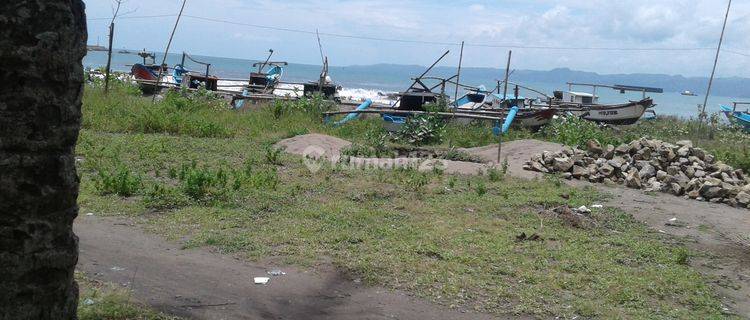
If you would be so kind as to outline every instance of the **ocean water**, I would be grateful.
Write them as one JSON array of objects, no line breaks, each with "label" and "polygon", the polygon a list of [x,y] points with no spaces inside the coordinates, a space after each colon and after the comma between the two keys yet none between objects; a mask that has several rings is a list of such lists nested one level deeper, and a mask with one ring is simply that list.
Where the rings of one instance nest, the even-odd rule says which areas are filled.
[{"label": "ocean water", "polygon": [[[372,99],[376,101],[384,101],[384,94],[406,90],[412,82],[411,78],[418,76],[426,68],[418,66],[374,65],[365,66],[330,67],[329,72],[334,81],[344,87],[340,96],[355,99]],[[698,113],[698,105],[703,103],[704,96],[684,96],[676,92],[666,92],[662,94],[649,94],[655,101],[657,114],[678,116],[684,118],[695,117]],[[193,55],[195,59],[211,64],[211,74],[224,78],[246,79],[254,69],[252,65],[259,60],[247,60]],[[298,82],[317,80],[321,66],[291,63],[285,69],[283,81]],[[621,103],[642,98],[642,93],[630,93],[622,94],[612,89],[598,88],[597,93],[602,103]],[[135,49],[130,53],[121,53],[116,49],[112,62],[112,69],[118,71],[129,71],[132,64],[142,62]],[[495,79],[500,78],[500,74],[495,77],[467,71],[461,78],[462,83],[474,86],[484,85],[488,88],[493,88]],[[567,90],[568,86],[563,83],[523,82],[523,85],[534,88],[550,95],[555,90]],[[89,51],[84,60],[84,66],[94,68],[106,65],[106,52]],[[722,103],[729,105],[734,101],[743,101],[743,99],[730,97],[710,96],[707,111],[711,113],[721,112],[719,107]],[[182,54],[169,54],[166,63],[170,66],[181,62]],[[437,68],[432,76],[446,77],[451,75],[451,68]],[[186,68],[204,73],[205,67],[188,62]],[[540,95],[521,89],[520,96],[535,97]],[[591,92],[591,88],[579,87],[573,91]],[[446,90],[451,96],[455,89],[449,86]],[[161,62],[163,56],[157,55],[157,63]],[[570,79],[573,83],[577,79]]]}]

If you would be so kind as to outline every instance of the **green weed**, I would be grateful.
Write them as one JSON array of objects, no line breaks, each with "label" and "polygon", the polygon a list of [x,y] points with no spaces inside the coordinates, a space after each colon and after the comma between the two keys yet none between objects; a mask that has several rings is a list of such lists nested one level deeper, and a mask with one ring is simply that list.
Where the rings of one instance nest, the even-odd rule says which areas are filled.
[{"label": "green weed", "polygon": [[115,194],[120,196],[127,197],[137,194],[142,187],[142,180],[141,176],[131,172],[131,170],[122,164],[118,164],[112,169],[100,169],[96,180],[96,186],[100,194]]}]

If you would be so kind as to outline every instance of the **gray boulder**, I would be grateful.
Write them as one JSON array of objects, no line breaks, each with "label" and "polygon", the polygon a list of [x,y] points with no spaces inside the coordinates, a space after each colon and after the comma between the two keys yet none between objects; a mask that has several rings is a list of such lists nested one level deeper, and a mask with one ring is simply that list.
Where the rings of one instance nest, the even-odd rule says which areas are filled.
[{"label": "gray boulder", "polygon": [[639,172],[639,176],[641,180],[646,180],[656,176],[656,168],[647,162],[646,164],[644,164]]},{"label": "gray boulder", "polygon": [[739,205],[743,207],[747,207],[750,206],[750,194],[743,191],[743,192],[738,193],[735,199]]},{"label": "gray boulder", "polygon": [[587,143],[587,150],[591,153],[595,155],[601,155],[603,152],[602,146],[600,145],[598,141],[594,140],[589,140]]},{"label": "gray boulder", "polygon": [[566,157],[562,158],[563,157],[553,158],[553,167],[555,171],[560,172],[568,172],[573,166],[574,165],[574,161],[570,158]]},{"label": "gray boulder", "polygon": [[599,168],[599,173],[605,177],[609,177],[613,175],[615,171],[615,168],[612,166],[608,164],[605,164],[600,167]]},{"label": "gray boulder", "polygon": [[631,188],[640,189],[642,188],[642,185],[641,180],[639,176],[638,171],[633,170],[626,176],[625,180],[626,186]]}]

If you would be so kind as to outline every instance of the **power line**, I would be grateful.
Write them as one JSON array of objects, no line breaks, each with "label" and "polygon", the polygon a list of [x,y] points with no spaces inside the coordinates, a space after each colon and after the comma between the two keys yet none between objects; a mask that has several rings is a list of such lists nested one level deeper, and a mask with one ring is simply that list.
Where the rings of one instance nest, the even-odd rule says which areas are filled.
[{"label": "power line", "polygon": [[[472,47],[513,49],[563,50],[613,51],[636,52],[669,52],[692,51],[700,51],[715,50],[715,47],[682,47],[660,48],[622,47],[592,47],[583,46],[575,47],[553,46],[540,46],[511,44],[489,43],[465,43],[465,46]],[[344,34],[320,32],[320,35],[338,38],[388,42],[446,46],[461,46],[461,42],[448,42],[421,40],[391,38],[368,36],[360,36]],[[202,21],[270,30],[311,35],[317,35],[317,31],[311,31],[299,29],[281,27],[244,23],[185,14],[184,17]],[[171,14],[159,15],[137,16],[121,17],[117,19],[141,19],[173,17],[177,15]],[[746,54],[732,50],[722,49],[722,51],[743,56],[750,57],[750,54]],[[112,18],[90,18],[87,20],[107,20]]]},{"label": "power line", "polygon": [[[535,49],[558,50],[590,50],[613,51],[690,51],[711,50],[714,49],[709,47],[695,48],[637,48],[615,47],[568,47],[546,46],[535,46],[508,44],[492,44],[466,43],[465,46],[478,47],[521,49]],[[447,46],[460,46],[462,43],[454,42],[442,42],[418,40],[413,40],[389,38],[364,36],[358,36],[342,34],[321,32],[320,35],[324,35],[332,37],[379,41],[407,43],[425,44]],[[263,29],[315,35],[315,32],[297,29],[277,27],[236,22],[212,18],[189,15],[184,16],[194,19],[219,23]]]},{"label": "power line", "polygon": [[748,54],[732,50],[728,49],[721,49],[721,51],[734,54],[743,56],[748,57],[750,57],[750,54]]},{"label": "power line", "polygon": [[[175,17],[178,15],[172,14],[166,14],[162,15],[155,15],[133,16],[124,16],[118,17],[118,20],[129,19],[139,19],[158,18]],[[111,17],[102,17],[100,18],[87,18],[87,20],[93,20],[91,21],[102,20],[110,20],[113,18]]]}]

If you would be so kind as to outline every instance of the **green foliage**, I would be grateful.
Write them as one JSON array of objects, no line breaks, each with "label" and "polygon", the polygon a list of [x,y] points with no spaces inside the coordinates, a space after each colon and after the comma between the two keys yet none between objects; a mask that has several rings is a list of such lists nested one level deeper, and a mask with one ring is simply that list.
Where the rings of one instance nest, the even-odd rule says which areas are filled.
[{"label": "green foliage", "polygon": [[282,150],[278,148],[276,148],[268,144],[265,148],[265,157],[266,163],[279,166],[283,164],[281,161],[281,154]]},{"label": "green foliage", "polygon": [[453,176],[452,176],[448,178],[448,188],[450,189],[454,189],[456,185],[457,179]]},{"label": "green foliage", "polygon": [[419,194],[424,193],[426,187],[431,181],[431,176],[427,173],[421,172],[414,168],[405,168],[396,170],[396,173],[399,175],[401,184],[405,187],[406,190],[414,192]]},{"label": "green foliage", "polygon": [[177,208],[188,204],[190,200],[180,189],[174,187],[158,184],[154,184],[146,193],[143,200],[145,207],[161,210],[167,210]]},{"label": "green foliage", "polygon": [[226,194],[229,178],[226,172],[221,167],[217,170],[212,170],[208,168],[199,168],[195,162],[189,165],[184,165],[180,168],[178,179],[183,182],[182,189],[185,194],[195,200],[214,199],[220,198]]},{"label": "green foliage", "polygon": [[129,168],[122,164],[117,164],[113,169],[100,169],[96,181],[96,187],[99,192],[104,195],[109,194],[115,194],[120,196],[127,197],[137,194],[142,187],[142,180],[141,176],[131,172]]},{"label": "green foliage", "polygon": [[402,143],[406,143],[411,145],[418,146],[437,144],[442,142],[445,134],[445,122],[440,117],[433,115],[416,115],[418,116],[409,117],[404,125],[395,135],[394,140]]},{"label": "green foliage", "polygon": [[108,95],[104,95],[101,88],[95,87],[85,90],[83,102],[83,111],[87,116],[83,118],[83,127],[112,132],[162,133],[200,137],[212,137],[221,138],[230,137],[234,135],[223,122],[215,120],[218,115],[235,114],[225,106],[225,102],[207,91],[199,90],[195,92],[181,91],[168,91],[163,100],[153,103],[148,99],[133,95],[124,87],[113,86]]},{"label": "green foliage", "polygon": [[[128,96],[139,96],[143,94],[139,86],[128,79],[128,75],[121,72],[114,71],[110,73],[109,82],[109,86],[110,92],[115,92],[115,94],[124,94]],[[103,91],[105,84],[104,77],[105,71],[105,67],[100,67],[94,73],[94,70],[87,70],[86,73],[88,76],[88,83],[90,87],[97,88]]]},{"label": "green foliage", "polygon": [[478,196],[484,196],[487,192],[487,188],[486,184],[482,181],[479,181],[479,182],[475,184],[475,191]]},{"label": "green foliage", "polygon": [[80,287],[80,295],[78,305],[78,319],[83,320],[134,320],[138,319],[157,320],[176,320],[178,318],[159,313],[136,302],[131,292],[126,289],[113,284],[107,284],[87,279],[80,273],[76,272],[75,277]]},{"label": "green foliage", "polygon": [[495,168],[489,168],[487,172],[489,180],[493,182],[501,181],[504,177],[505,173]]},{"label": "green foliage", "polygon": [[296,100],[277,100],[273,102],[272,110],[274,119],[277,119],[294,114],[301,113],[306,114],[317,119],[322,119],[322,113],[324,112],[333,110],[336,106],[334,102],[327,100],[323,97],[317,94],[312,97],[306,97]]},{"label": "green foliage", "polygon": [[571,116],[569,117],[562,117],[555,119],[548,125],[543,128],[541,134],[553,141],[571,146],[580,147],[584,147],[589,140],[595,140],[604,145],[609,144],[618,144],[619,140],[612,132],[602,129],[599,124],[576,117]]}]

